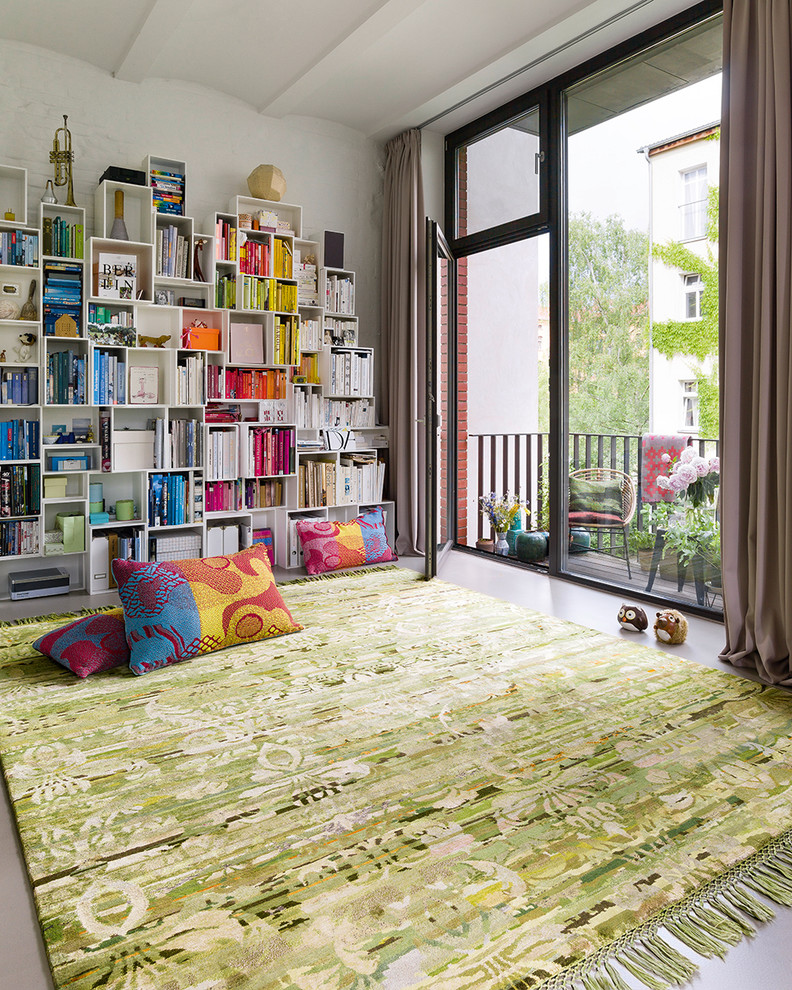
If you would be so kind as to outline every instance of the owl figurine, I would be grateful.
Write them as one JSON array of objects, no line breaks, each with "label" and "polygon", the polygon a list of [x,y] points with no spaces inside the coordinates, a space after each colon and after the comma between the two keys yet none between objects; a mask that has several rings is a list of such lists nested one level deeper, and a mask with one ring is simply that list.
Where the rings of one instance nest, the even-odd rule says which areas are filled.
[{"label": "owl figurine", "polygon": [[622,604],[617,617],[619,623],[622,629],[629,631],[642,632],[648,628],[648,619],[644,610],[640,606],[629,604]]},{"label": "owl figurine", "polygon": [[688,624],[686,619],[679,611],[672,609],[667,609],[656,613],[656,619],[653,627],[657,640],[662,643],[672,645],[678,645],[685,642],[688,630]]}]

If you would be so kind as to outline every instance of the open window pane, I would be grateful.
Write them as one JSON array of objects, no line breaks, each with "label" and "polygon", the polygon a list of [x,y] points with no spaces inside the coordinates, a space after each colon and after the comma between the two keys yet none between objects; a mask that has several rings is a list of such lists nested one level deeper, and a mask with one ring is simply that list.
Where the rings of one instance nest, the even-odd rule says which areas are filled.
[{"label": "open window pane", "polygon": [[537,107],[508,124],[460,147],[457,153],[457,201],[456,236],[460,237],[537,213],[540,205],[540,185],[541,149],[539,131],[540,115]]},{"label": "open window pane", "polygon": [[[494,539],[494,529],[481,510],[480,497],[493,494],[497,500],[509,496],[529,505],[532,514],[527,519],[524,512],[517,513],[517,526],[547,530],[548,424],[548,234],[476,254],[458,261],[458,347],[457,398],[459,435],[458,490],[460,499],[457,542],[470,546]],[[541,564],[547,560],[546,537],[532,559]],[[517,556],[516,528],[509,537],[510,555]]]}]

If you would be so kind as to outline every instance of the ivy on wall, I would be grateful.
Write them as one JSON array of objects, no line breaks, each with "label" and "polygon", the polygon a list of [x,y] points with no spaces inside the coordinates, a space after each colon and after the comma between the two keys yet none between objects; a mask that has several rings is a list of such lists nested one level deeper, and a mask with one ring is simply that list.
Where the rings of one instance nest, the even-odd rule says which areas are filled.
[{"label": "ivy on wall", "polygon": [[[697,254],[680,241],[653,245],[652,252],[655,258],[685,274],[699,274],[702,284],[701,318],[696,320],[655,322],[652,326],[652,346],[666,357],[687,356],[695,359],[699,366],[693,366],[692,374],[697,384],[699,412],[699,429],[702,436],[715,437],[719,436],[719,396],[717,359],[719,338],[718,329],[718,261],[714,251],[718,241],[718,187],[711,187],[708,192],[706,232],[707,242],[704,256]],[[708,370],[702,367],[708,358],[712,359]]]}]

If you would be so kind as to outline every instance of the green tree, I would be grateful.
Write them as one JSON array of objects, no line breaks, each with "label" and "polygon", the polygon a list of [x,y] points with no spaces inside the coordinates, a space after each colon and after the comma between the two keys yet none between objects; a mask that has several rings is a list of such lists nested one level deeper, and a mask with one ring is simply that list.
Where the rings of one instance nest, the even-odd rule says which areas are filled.
[{"label": "green tree", "polygon": [[[623,218],[616,214],[600,220],[584,212],[570,215],[568,245],[569,291],[569,432],[637,435],[645,431],[649,423],[648,238],[644,232],[627,229]],[[548,377],[540,371],[540,422],[546,422]]]},{"label": "green tree", "polygon": [[[719,434],[718,329],[718,261],[714,249],[718,243],[719,187],[710,187],[708,194],[706,231],[707,243],[704,256],[697,254],[681,242],[653,245],[652,255],[667,265],[683,272],[699,274],[702,282],[701,319],[696,320],[655,322],[652,327],[652,345],[665,357],[687,356],[696,360],[690,370],[697,383],[699,414],[699,431],[702,436],[717,438]],[[707,367],[702,367],[708,360]]]}]

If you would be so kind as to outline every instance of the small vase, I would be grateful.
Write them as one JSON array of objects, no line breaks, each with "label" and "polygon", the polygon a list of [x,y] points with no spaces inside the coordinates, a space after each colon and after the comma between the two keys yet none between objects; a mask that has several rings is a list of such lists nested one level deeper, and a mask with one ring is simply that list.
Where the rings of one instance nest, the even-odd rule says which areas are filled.
[{"label": "small vase", "polygon": [[124,216],[124,195],[123,190],[115,190],[114,221],[109,236],[113,239],[130,240],[125,223]]},{"label": "small vase", "polygon": [[496,531],[495,550],[495,555],[509,556],[509,545],[507,540],[505,531]]}]

